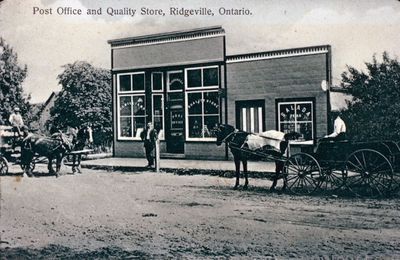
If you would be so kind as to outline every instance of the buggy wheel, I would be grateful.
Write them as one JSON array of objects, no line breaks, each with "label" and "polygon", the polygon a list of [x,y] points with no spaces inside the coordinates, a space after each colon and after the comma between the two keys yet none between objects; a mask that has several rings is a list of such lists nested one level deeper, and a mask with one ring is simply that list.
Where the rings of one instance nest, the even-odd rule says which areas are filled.
[{"label": "buggy wheel", "polygon": [[290,157],[285,163],[284,172],[286,176],[286,185],[290,192],[300,195],[304,195],[311,194],[317,190],[320,184],[321,170],[320,166],[316,159],[312,156],[308,154],[304,153],[299,153]]},{"label": "buggy wheel", "polygon": [[0,176],[2,175],[6,175],[8,172],[8,163],[7,159],[1,156],[0,157]]},{"label": "buggy wheel", "polygon": [[344,186],[346,173],[345,165],[342,166],[337,168],[328,167],[322,169],[321,181],[320,185],[320,189],[324,191],[334,191],[339,189]]},{"label": "buggy wheel", "polygon": [[369,149],[359,149],[348,156],[346,163],[346,176],[345,183],[348,189],[357,196],[366,197],[379,197],[387,195],[393,190],[393,168],[389,160],[381,153],[375,150]]}]

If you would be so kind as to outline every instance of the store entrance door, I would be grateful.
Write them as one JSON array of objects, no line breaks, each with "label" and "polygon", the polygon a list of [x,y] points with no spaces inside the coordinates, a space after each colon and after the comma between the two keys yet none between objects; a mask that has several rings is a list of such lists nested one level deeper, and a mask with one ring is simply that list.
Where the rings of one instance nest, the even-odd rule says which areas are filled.
[{"label": "store entrance door", "polygon": [[166,143],[167,153],[180,154],[184,154],[184,105],[183,82],[183,71],[171,71],[167,73],[167,100],[166,127]]}]

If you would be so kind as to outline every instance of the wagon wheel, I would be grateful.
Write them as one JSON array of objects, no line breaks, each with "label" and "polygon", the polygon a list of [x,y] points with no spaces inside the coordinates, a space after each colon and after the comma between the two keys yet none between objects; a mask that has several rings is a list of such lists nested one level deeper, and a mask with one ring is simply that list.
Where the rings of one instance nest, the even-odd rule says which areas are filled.
[{"label": "wagon wheel", "polygon": [[332,191],[340,189],[344,185],[345,181],[346,173],[346,168],[344,164],[342,162],[342,165],[338,165],[333,167],[329,166],[323,169],[322,172],[320,187],[322,191]]},{"label": "wagon wheel", "polygon": [[5,157],[0,156],[0,176],[2,175],[6,175],[8,172],[8,162]]},{"label": "wagon wheel", "polygon": [[316,159],[312,156],[308,154],[304,153],[299,153],[292,156],[286,161],[284,170],[286,175],[287,181],[287,187],[292,193],[302,195],[311,194],[316,191],[320,184],[321,170],[320,166]]},{"label": "wagon wheel", "polygon": [[369,149],[359,149],[348,156],[346,163],[346,170],[347,175],[345,180],[347,188],[353,193],[358,196],[379,197],[389,194],[393,187],[393,168],[389,160],[381,153],[375,150]]}]

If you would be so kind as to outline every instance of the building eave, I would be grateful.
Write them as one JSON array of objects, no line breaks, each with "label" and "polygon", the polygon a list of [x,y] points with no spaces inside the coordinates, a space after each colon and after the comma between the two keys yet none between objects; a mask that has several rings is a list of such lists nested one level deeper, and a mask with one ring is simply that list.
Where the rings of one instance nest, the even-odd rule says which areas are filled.
[{"label": "building eave", "polygon": [[232,55],[227,56],[226,63],[233,63],[253,61],[271,59],[290,57],[299,56],[311,55],[320,54],[324,54],[329,52],[330,45],[319,45],[317,46],[313,46],[298,48],[287,49],[270,51],[265,52],[249,53],[244,54]]},{"label": "building eave", "polygon": [[224,29],[220,26],[214,26],[210,27],[207,27],[188,30],[183,30],[170,32],[139,36],[123,38],[106,41],[111,45],[112,48],[125,47],[137,46],[146,45],[157,44],[167,42],[180,41],[185,40],[223,36],[225,33]]}]

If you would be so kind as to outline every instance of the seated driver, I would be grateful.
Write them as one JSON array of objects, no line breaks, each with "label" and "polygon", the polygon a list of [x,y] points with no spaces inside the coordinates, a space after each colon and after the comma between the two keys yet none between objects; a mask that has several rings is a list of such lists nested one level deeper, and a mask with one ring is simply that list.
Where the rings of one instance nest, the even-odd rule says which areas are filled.
[{"label": "seated driver", "polygon": [[10,115],[9,120],[10,123],[13,128],[14,136],[16,135],[18,136],[22,136],[21,128],[23,128],[24,124],[22,117],[20,113],[20,109],[18,107],[14,107],[14,112]]},{"label": "seated driver", "polygon": [[346,127],[345,123],[341,118],[341,113],[339,113],[336,118],[334,122],[334,131],[330,135],[326,135],[323,140],[336,140],[334,141],[345,140],[346,138]]}]

